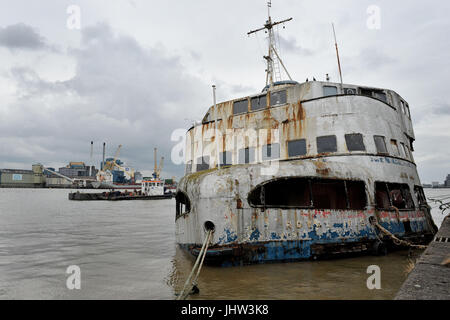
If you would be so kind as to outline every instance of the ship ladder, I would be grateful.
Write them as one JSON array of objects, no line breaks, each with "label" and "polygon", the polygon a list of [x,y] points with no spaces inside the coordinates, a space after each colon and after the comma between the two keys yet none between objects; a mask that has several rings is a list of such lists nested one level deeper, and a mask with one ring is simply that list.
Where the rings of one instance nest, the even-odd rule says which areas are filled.
[{"label": "ship ladder", "polygon": [[[183,287],[182,291],[178,295],[177,300],[184,300],[193,292],[198,293],[197,281],[204,261],[206,255],[210,240],[213,230],[209,230],[206,235],[202,248],[199,254],[191,272]],[[193,281],[192,278],[196,269],[198,270]]]}]

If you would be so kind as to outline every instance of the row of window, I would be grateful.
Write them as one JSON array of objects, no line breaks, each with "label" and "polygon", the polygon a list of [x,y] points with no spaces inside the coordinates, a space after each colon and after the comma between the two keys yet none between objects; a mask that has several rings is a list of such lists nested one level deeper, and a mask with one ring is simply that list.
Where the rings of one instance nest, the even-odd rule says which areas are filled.
[{"label": "row of window", "polygon": [[[413,161],[413,158],[411,150],[404,142],[400,142],[400,146],[397,141],[398,140],[392,139],[391,138],[390,142],[392,153],[394,156],[406,158],[407,159]],[[374,136],[374,140],[377,151],[377,153],[382,154],[389,154],[388,150],[387,150],[385,138],[384,136]]]},{"label": "row of window", "polygon": [[161,182],[144,182],[144,186],[147,187],[154,186],[152,187],[157,186],[162,186],[165,184]]},{"label": "row of window", "polygon": [[[343,88],[343,94],[360,94],[366,96],[372,97],[382,101],[388,104],[388,99],[386,93],[381,90],[377,89],[365,88]],[[323,96],[333,96],[338,94],[338,89],[336,86],[326,85],[323,88]],[[411,118],[409,106],[407,102],[400,100],[401,104],[400,106],[401,112],[409,118]]]},{"label": "row of window", "polygon": [[[258,96],[240,100],[233,103],[233,115],[245,113],[251,111],[258,111],[267,107],[267,93]],[[375,98],[389,104],[387,95],[383,90],[368,88],[343,88],[343,94],[359,94]],[[275,106],[287,103],[287,94],[286,90],[280,90],[282,91],[270,92],[270,106]],[[338,95],[338,90],[337,86],[327,85],[323,85],[323,96],[331,96]],[[400,100],[401,104],[400,106],[401,112],[409,118],[411,118],[409,106],[407,102]],[[206,120],[210,120],[208,115]]]},{"label": "row of window", "polygon": [[360,181],[335,180],[329,179],[303,178],[288,178],[286,179],[276,180],[256,188],[250,193],[248,198],[249,204],[253,207],[278,208],[306,208],[329,209],[339,209],[362,210],[365,208],[367,202],[364,182]]},{"label": "row of window", "polygon": [[[258,186],[249,193],[248,200],[250,206],[260,208],[275,208],[288,209],[292,208],[307,209],[313,209],[364,210],[367,206],[366,184],[362,181],[313,178],[303,177],[290,177],[271,181],[263,185]],[[375,207],[380,210],[394,210],[394,207],[400,210],[415,210],[415,205],[408,184],[383,182],[375,182]],[[181,215],[190,211],[191,205],[188,196],[182,192],[176,193],[176,215],[177,219]],[[414,191],[419,207],[426,204],[426,199],[423,190],[421,186],[414,186]]]},{"label": "row of window", "polygon": [[[233,115],[245,113],[251,111],[257,111],[266,108],[268,104],[267,101],[267,93],[258,96],[240,100],[233,103]],[[359,94],[375,98],[389,104],[387,95],[383,90],[367,88],[343,88],[343,94]],[[280,91],[272,92],[269,93],[270,97],[270,106],[278,106],[287,103],[287,93],[285,89]],[[323,96],[333,96],[338,94],[338,86],[326,85],[323,88]],[[411,118],[409,106],[407,102],[400,100],[401,104],[400,106],[401,112],[409,118]],[[206,121],[210,120],[208,115]]]},{"label": "row of window", "polygon": [[[251,207],[279,208],[299,208],[332,209],[363,210],[367,205],[366,187],[363,181],[344,180],[309,178],[299,178],[295,177],[276,180],[255,188],[249,195],[248,200]],[[375,190],[376,208],[383,210],[392,210],[394,207],[400,210],[415,210],[415,205],[408,184],[381,182],[375,182]],[[414,189],[419,206],[426,203],[422,187],[416,185]]]},{"label": "row of window", "polygon": [[[364,210],[367,206],[366,186],[363,181],[308,178],[293,177],[276,180],[257,187],[249,193],[248,199],[250,206],[262,208],[312,208],[317,209]],[[395,207],[400,210],[415,210],[415,205],[408,184],[381,182],[375,182],[375,205],[377,209],[384,210],[391,210]],[[183,193],[178,193],[176,197],[177,201],[177,215],[190,210],[190,203],[188,197]],[[415,185],[414,190],[419,206],[426,203],[422,187]]]},{"label": "row of window", "polygon": [[[267,93],[261,95],[247,99],[240,100],[233,103],[233,115],[244,113],[251,111],[257,111],[266,108],[268,104],[267,101]],[[270,97],[270,106],[276,106],[281,105],[287,103],[287,94],[285,89],[280,91],[272,92],[269,93]]]},{"label": "row of window", "polygon": [[[317,154],[337,152],[337,140],[335,135],[324,136],[316,137]],[[345,134],[345,139],[347,148],[349,152],[358,151],[366,151],[366,147],[363,139],[363,135],[359,133],[353,133],[351,134]],[[307,152],[307,146],[306,139],[295,140],[287,141],[288,157],[306,156]],[[412,153],[407,145],[402,142],[398,143],[396,139],[391,139],[390,142],[392,156],[401,157],[413,161]],[[262,146],[262,155],[261,159],[264,161],[269,160],[275,160],[280,158],[280,143],[274,143],[268,144]],[[256,147],[246,147],[238,150],[238,155],[237,164],[245,164],[254,163],[256,160]],[[374,141],[377,153],[385,155],[389,154],[384,136],[374,135]],[[210,169],[210,156],[204,156],[196,159],[196,172]],[[219,158],[221,166],[228,166],[232,165],[232,155],[231,151],[226,151],[219,154]],[[187,163],[187,173],[190,173],[192,169],[191,163]]]}]

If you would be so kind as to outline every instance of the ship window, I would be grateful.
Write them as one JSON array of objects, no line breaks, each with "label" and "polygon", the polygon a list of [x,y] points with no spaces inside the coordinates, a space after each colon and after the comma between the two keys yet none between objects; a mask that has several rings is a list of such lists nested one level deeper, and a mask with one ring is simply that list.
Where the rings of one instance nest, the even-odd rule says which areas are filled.
[{"label": "ship window", "polygon": [[347,148],[350,151],[366,151],[365,146],[363,142],[363,138],[362,134],[358,133],[354,134],[346,134],[345,137]]},{"label": "ship window", "polygon": [[387,97],[385,93],[383,92],[374,92],[374,97],[378,99],[383,101],[383,102],[387,103]]},{"label": "ship window", "polygon": [[360,88],[361,95],[362,95],[375,98],[380,100],[386,103],[388,102],[386,93],[380,90],[376,89],[364,88]]},{"label": "ship window", "polygon": [[287,97],[286,90],[281,90],[283,91],[271,92],[270,95],[270,100],[271,106],[281,105],[286,103],[287,101]]},{"label": "ship window", "polygon": [[227,152],[221,152],[220,155],[220,162],[221,166],[228,166],[232,165],[232,153],[229,151],[225,151]]},{"label": "ship window", "polygon": [[248,100],[246,99],[247,100],[242,100],[234,102],[233,107],[233,112],[234,116],[236,114],[244,113],[248,112]]},{"label": "ship window", "polygon": [[414,209],[414,203],[410,191],[409,187],[407,184],[376,182],[375,186],[376,188],[376,192],[375,196],[376,200],[376,207],[379,209],[391,209],[391,205],[399,209],[403,209],[407,210]]},{"label": "ship window", "polygon": [[367,199],[365,187],[365,183],[362,181],[346,181],[346,185],[348,200],[348,205],[350,210],[364,210],[367,204]]},{"label": "ship window", "polygon": [[406,184],[400,184],[388,183],[388,186],[391,199],[392,205],[399,209],[414,209],[414,204],[410,191],[409,186]]},{"label": "ship window", "polygon": [[394,152],[393,152],[395,156],[399,156],[400,155],[398,145],[396,140],[395,139],[391,139],[391,146]]},{"label": "ship window", "polygon": [[420,186],[414,186],[414,192],[419,205],[420,206],[425,205],[427,204],[426,197],[424,193],[423,188]]},{"label": "ship window", "polygon": [[409,148],[408,146],[405,146],[407,151],[408,157],[411,161],[415,161],[414,160],[412,153]]},{"label": "ship window", "polygon": [[188,161],[186,164],[186,166],[185,170],[186,174],[190,174],[192,171],[192,161]]},{"label": "ship window", "polygon": [[386,154],[387,154],[387,151],[385,141],[385,137],[381,136],[374,136],[374,140],[377,152],[377,153]]},{"label": "ship window", "polygon": [[324,180],[312,180],[312,189],[313,203],[315,208],[326,209],[346,209],[347,207],[345,189],[344,181]]},{"label": "ship window", "polygon": [[411,116],[409,107],[408,103],[405,103],[406,111],[408,118],[411,119]]},{"label": "ship window", "polygon": [[205,157],[201,157],[197,158],[197,162],[196,169],[197,173],[199,171],[208,170],[209,168],[209,156],[203,156]]},{"label": "ship window", "polygon": [[278,143],[273,143],[275,144],[271,144],[263,145],[262,150],[262,160],[270,160],[279,159],[280,155],[280,144]]},{"label": "ship window", "polygon": [[403,113],[406,114],[405,104],[403,100],[401,100],[401,108]]},{"label": "ship window", "polygon": [[239,149],[239,153],[238,157],[239,161],[239,164],[243,164],[252,163],[255,161],[255,148],[251,147],[252,148],[247,148]]},{"label": "ship window", "polygon": [[301,156],[306,155],[307,151],[306,144],[306,140],[304,139],[298,139],[300,140],[296,140],[288,141],[288,156],[290,157]]},{"label": "ship window", "polygon": [[305,178],[288,178],[273,181],[255,188],[249,195],[248,200],[251,206],[272,208],[270,207],[283,208],[302,208],[311,207],[311,197],[309,179]]},{"label": "ship window", "polygon": [[324,136],[318,137],[316,138],[317,146],[317,152],[319,153],[332,152],[336,152],[337,150],[337,146],[336,137],[335,135],[331,135],[329,136]]},{"label": "ship window", "polygon": [[405,146],[403,142],[400,142],[400,146],[399,149],[401,157],[405,158],[406,157],[405,150]]},{"label": "ship window", "polygon": [[382,182],[376,182],[375,187],[375,192],[376,208],[381,209],[388,209],[391,207],[390,202],[388,191],[386,183]]},{"label": "ship window", "polygon": [[408,149],[407,151],[407,146],[403,143],[401,143],[402,148],[405,155],[406,160],[407,159],[411,159],[409,157]]},{"label": "ship window", "polygon": [[323,86],[323,92],[324,96],[330,96],[337,95],[337,87],[333,86]]},{"label": "ship window", "polygon": [[255,97],[251,98],[251,110],[254,111],[266,108],[267,104],[266,95],[262,95]]},{"label": "ship window", "polygon": [[357,89],[355,88],[343,88],[344,93],[343,91],[343,93],[347,95],[353,95],[357,94]]},{"label": "ship window", "polygon": [[182,215],[190,212],[191,206],[190,201],[188,197],[184,192],[178,191],[175,196],[176,202],[176,219]]}]

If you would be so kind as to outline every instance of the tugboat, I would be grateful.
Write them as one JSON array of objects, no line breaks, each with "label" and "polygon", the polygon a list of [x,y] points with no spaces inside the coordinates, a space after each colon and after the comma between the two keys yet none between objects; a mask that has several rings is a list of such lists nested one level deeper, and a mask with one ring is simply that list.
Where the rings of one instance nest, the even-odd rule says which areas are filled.
[{"label": "tugboat", "polygon": [[[202,121],[189,129],[186,135],[186,164],[185,175],[178,184],[176,196],[176,241],[180,247],[197,256],[208,232],[213,231],[204,263],[224,266],[284,261],[294,261],[361,253],[384,254],[399,243],[426,244],[432,239],[437,229],[432,219],[420,181],[413,155],[414,134],[409,106],[405,99],[392,90],[358,85],[313,80],[299,83],[291,79],[277,51],[273,28],[292,19],[272,22],[269,3],[268,19],[262,28],[248,32],[250,34],[264,29],[268,34],[268,48],[266,76],[266,85],[261,93],[216,104],[210,107]],[[290,79],[281,81],[280,64]]]}]

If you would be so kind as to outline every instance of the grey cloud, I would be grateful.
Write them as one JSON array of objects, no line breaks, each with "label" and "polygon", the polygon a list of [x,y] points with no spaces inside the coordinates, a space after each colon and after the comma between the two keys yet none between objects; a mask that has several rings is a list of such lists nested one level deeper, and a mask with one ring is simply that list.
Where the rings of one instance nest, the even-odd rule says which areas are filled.
[{"label": "grey cloud", "polygon": [[43,49],[47,47],[47,45],[44,38],[37,33],[32,27],[27,25],[23,23],[19,23],[7,26],[0,29],[0,46],[6,47],[10,49],[17,49],[34,50]]},{"label": "grey cloud", "polygon": [[[121,158],[139,169],[151,170],[153,147],[158,147],[160,155],[165,155],[165,172],[181,176],[183,168],[170,162],[170,152],[175,143],[169,140],[174,129],[186,127],[185,118],[200,118],[206,110],[205,102],[210,100],[209,85],[203,84],[201,80],[189,75],[180,64],[178,57],[172,56],[160,48],[143,48],[133,37],[115,33],[106,23],[82,29],[81,47],[67,51],[76,61],[76,75],[67,81],[45,81],[31,68],[17,67],[10,70],[11,77],[17,84],[19,99],[9,107],[10,113],[5,114],[6,119],[5,124],[0,127],[0,134],[5,138],[2,143],[4,148],[8,150],[8,163],[31,158],[45,163],[58,161],[62,164],[79,159],[86,160],[89,141],[94,140],[100,146],[103,141],[107,142],[109,154],[113,153],[118,144],[124,144]],[[23,150],[28,146],[28,150],[33,150],[33,155],[24,156]],[[40,148],[33,147],[37,142]],[[58,154],[52,151],[59,150]]]},{"label": "grey cloud", "polygon": [[446,115],[450,115],[450,104],[448,103],[441,103],[436,105],[431,109],[433,109],[433,113],[437,114]]},{"label": "grey cloud", "polygon": [[[89,160],[89,141],[94,140],[97,159],[101,152],[101,142],[107,141],[108,154],[112,154],[119,143],[124,145],[121,158],[140,169],[152,169],[152,147],[157,146],[166,157],[166,172],[182,172],[169,161],[172,143],[169,138],[173,127],[189,127],[189,119],[200,119],[212,101],[210,78],[217,86],[217,102],[260,91],[264,83],[262,63],[256,54],[258,43],[247,41],[245,32],[261,23],[265,16],[265,3],[240,2],[231,19],[229,14],[217,15],[217,11],[230,13],[229,5],[201,0],[169,8],[163,3],[131,0],[113,8],[80,0],[83,13],[82,30],[66,30],[63,11],[51,1],[39,1],[40,12],[21,10],[25,5],[11,1],[3,11],[0,42],[2,63],[0,70],[1,103],[0,112],[0,167],[10,163],[23,163],[28,167],[32,161],[62,165],[71,160]],[[281,55],[294,79],[303,80],[308,76],[329,73],[333,80],[339,79],[330,22],[335,21],[345,82],[390,88],[396,91],[409,102],[416,133],[416,154],[423,181],[432,181],[450,171],[444,147],[434,150],[435,140],[426,140],[427,130],[440,137],[444,146],[448,139],[443,121],[448,117],[447,76],[450,72],[447,60],[449,43],[446,39],[447,13],[450,2],[442,1],[424,10],[421,2],[417,0],[382,4],[382,28],[376,31],[366,29],[367,4],[350,0],[345,6],[337,2],[330,2],[325,6],[316,2],[292,1],[287,4],[274,4],[273,19],[280,19],[292,16],[294,20],[280,36]],[[73,77],[65,81],[56,81],[65,65],[51,65],[72,59],[76,66]],[[420,156],[424,154],[440,154],[439,160],[431,162]],[[26,51],[26,55],[12,56],[3,49]],[[115,27],[104,24],[92,26],[97,21],[110,21]],[[54,43],[63,49],[49,55]],[[181,64],[180,57],[163,48],[169,48],[183,55]],[[162,43],[157,46],[144,46],[143,43]],[[70,59],[53,59],[55,54]],[[189,75],[189,69],[200,76]],[[17,37],[10,37],[15,28]],[[38,35],[41,29],[49,33]],[[16,88],[16,97],[10,93]],[[27,24],[15,24],[19,20]]]},{"label": "grey cloud", "polygon": [[290,37],[287,39],[280,35],[280,36],[276,38],[279,39],[280,51],[282,52],[286,52],[307,56],[314,54],[314,52],[310,49],[303,47],[302,46],[298,44],[296,39],[292,37]]},{"label": "grey cloud", "polygon": [[53,82],[47,81],[43,79],[32,69],[28,67],[13,67],[10,71],[11,79],[15,80],[19,90],[18,89],[17,96],[21,99],[35,95],[44,96],[42,95],[51,94],[62,93],[71,89],[63,82],[57,81]]},{"label": "grey cloud", "polygon": [[252,86],[251,86],[239,84],[237,85],[231,85],[230,88],[232,93],[235,94],[241,94],[243,93],[252,94],[258,91]]},{"label": "grey cloud", "polygon": [[360,62],[363,62],[366,67],[370,69],[375,70],[381,67],[381,66],[385,67],[396,62],[397,60],[375,47],[367,47],[360,51],[359,58]]}]

